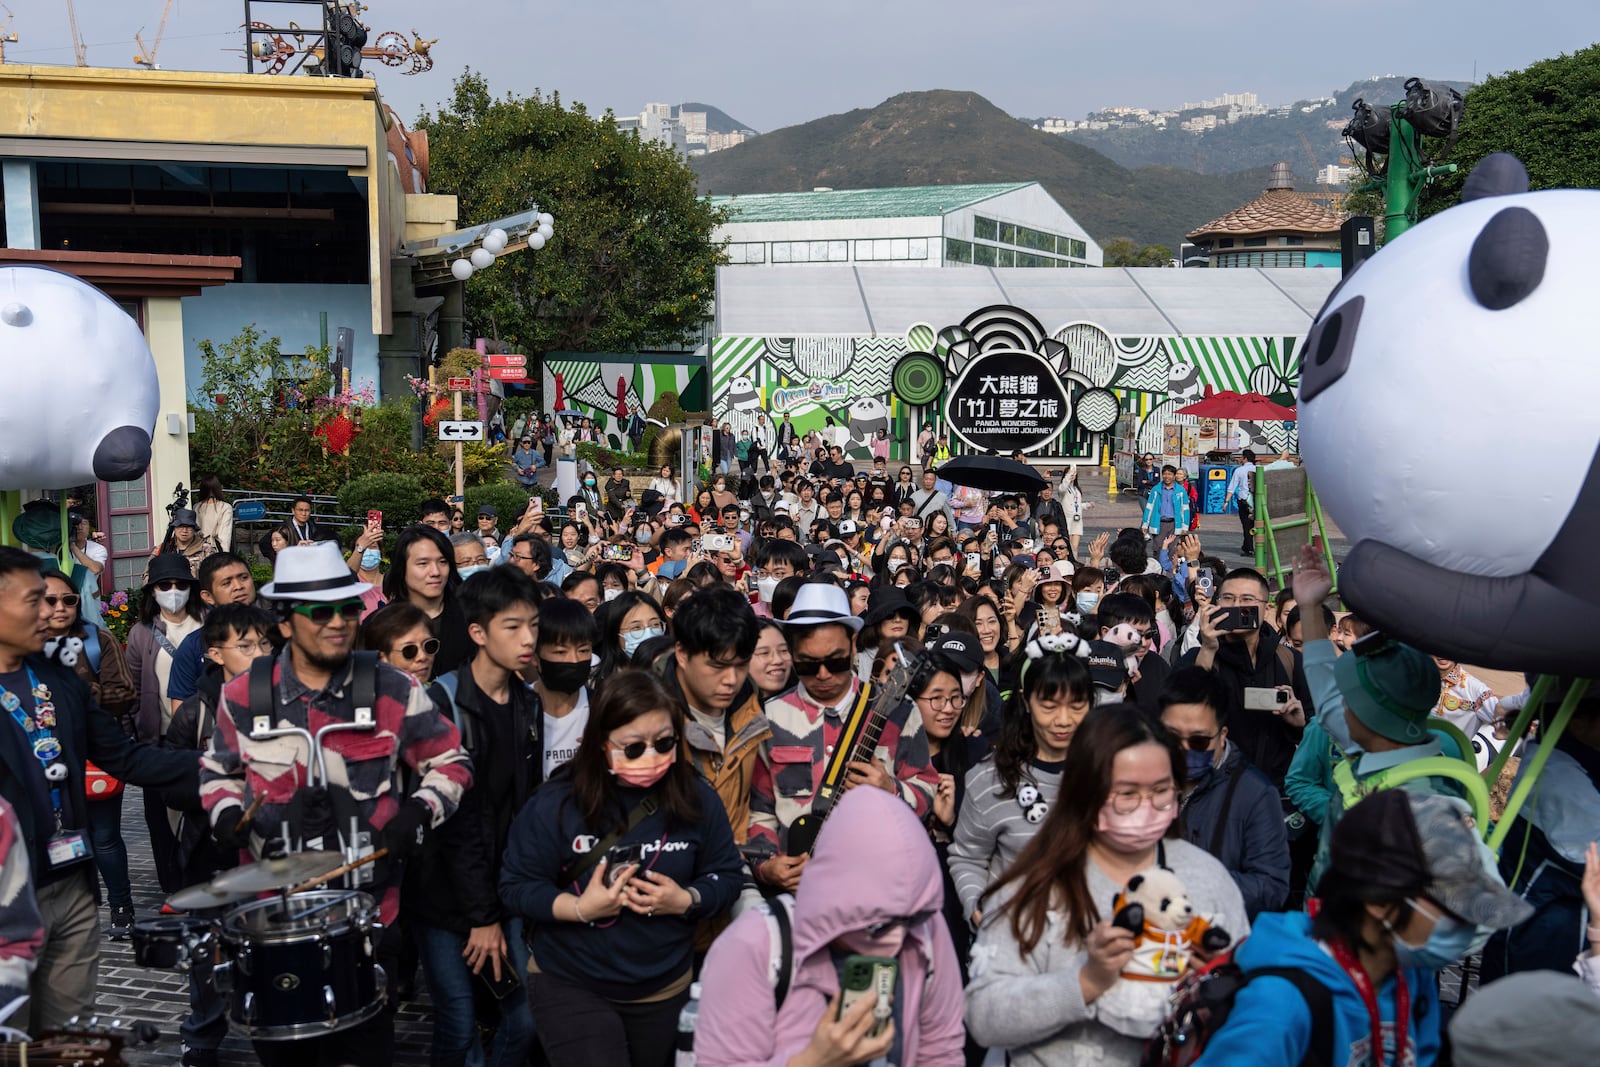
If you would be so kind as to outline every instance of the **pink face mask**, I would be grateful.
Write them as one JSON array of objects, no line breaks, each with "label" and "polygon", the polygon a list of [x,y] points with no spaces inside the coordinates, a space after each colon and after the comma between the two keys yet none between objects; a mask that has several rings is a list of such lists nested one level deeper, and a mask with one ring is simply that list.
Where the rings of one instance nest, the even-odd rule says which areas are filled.
[{"label": "pink face mask", "polygon": [[[649,788],[658,783],[668,771],[676,758],[676,749],[650,762],[636,761],[625,767],[618,767],[614,764],[610,767],[611,773],[624,783],[639,788]],[[615,760],[614,754],[610,759]]]},{"label": "pink face mask", "polygon": [[1166,812],[1156,811],[1147,798],[1142,798],[1139,806],[1132,814],[1124,815],[1115,812],[1109,802],[1100,809],[1097,832],[1110,846],[1120,852],[1131,853],[1141,852],[1155,845],[1165,834],[1176,817],[1178,808],[1176,803]]}]

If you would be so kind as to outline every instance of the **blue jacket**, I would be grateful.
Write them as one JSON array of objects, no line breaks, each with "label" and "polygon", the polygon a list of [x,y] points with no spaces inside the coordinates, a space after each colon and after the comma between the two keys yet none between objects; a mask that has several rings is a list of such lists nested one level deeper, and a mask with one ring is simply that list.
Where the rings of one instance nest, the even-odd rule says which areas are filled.
[{"label": "blue jacket", "polygon": [[[738,898],[743,883],[742,862],[717,792],[696,775],[695,782],[703,817],[688,825],[668,825],[663,810],[648,816],[621,838],[619,844],[643,843],[645,868],[671,877],[680,887],[697,889],[702,902],[683,916],[643,916],[625,908],[614,918],[591,925],[554,919],[553,904],[562,893],[582,891],[580,887],[561,883],[559,870],[578,855],[573,846],[592,847],[603,833],[585,825],[572,797],[572,778],[570,772],[558,774],[535,792],[513,823],[499,881],[500,899],[510,913],[523,917],[533,957],[541,971],[613,1000],[638,1000],[664,987],[690,969],[696,923],[727,912]],[[643,790],[621,785],[616,789],[627,811],[645,795]]]},{"label": "blue jacket", "polygon": [[[1182,811],[1182,829],[1185,840],[1209,852],[1226,867],[1238,886],[1252,922],[1258,913],[1282,907],[1289,889],[1290,854],[1278,791],[1270,779],[1249,764],[1240,751],[1229,743],[1221,766],[1202,779],[1185,799]],[[1237,776],[1238,782],[1229,800],[1230,782]],[[1219,821],[1221,833],[1218,847],[1213,849],[1213,842],[1218,840]]]},{"label": "blue jacket", "polygon": [[1174,523],[1176,532],[1186,532],[1191,524],[1190,500],[1187,489],[1178,484],[1168,487],[1158,482],[1151,491],[1147,500],[1141,524],[1153,530],[1159,530],[1161,521],[1162,503],[1162,496],[1170,496]]},{"label": "blue jacket", "polygon": [[[1334,1043],[1327,1061],[1340,1067],[1375,1067],[1392,1062],[1396,982],[1401,976],[1407,981],[1411,997],[1407,1062],[1426,1067],[1436,1062],[1439,1050],[1440,1017],[1435,973],[1406,968],[1389,977],[1377,991],[1386,1052],[1378,1062],[1370,1056],[1371,1028],[1368,1013],[1350,977],[1310,933],[1311,920],[1303,914],[1263,914],[1238,949],[1235,958],[1246,972],[1261,967],[1298,967],[1327,986],[1333,995]],[[1294,1067],[1306,1057],[1311,1037],[1311,1012],[1301,994],[1288,979],[1271,976],[1254,979],[1239,992],[1225,1026],[1213,1036],[1196,1064],[1211,1067]]]}]

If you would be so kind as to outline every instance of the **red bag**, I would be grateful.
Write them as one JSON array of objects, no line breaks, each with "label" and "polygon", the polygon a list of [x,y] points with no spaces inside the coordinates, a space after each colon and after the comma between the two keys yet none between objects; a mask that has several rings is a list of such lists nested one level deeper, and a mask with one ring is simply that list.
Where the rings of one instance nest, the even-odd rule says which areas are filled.
[{"label": "red bag", "polygon": [[87,799],[92,800],[110,799],[121,794],[125,786],[124,782],[98,767],[91,761],[85,760],[85,791]]}]

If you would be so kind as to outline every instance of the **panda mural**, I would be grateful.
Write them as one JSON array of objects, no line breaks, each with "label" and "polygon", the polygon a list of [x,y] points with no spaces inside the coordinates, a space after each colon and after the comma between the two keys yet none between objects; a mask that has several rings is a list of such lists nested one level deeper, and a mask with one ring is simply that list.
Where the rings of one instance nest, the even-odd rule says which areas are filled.
[{"label": "panda mural", "polygon": [[889,408],[877,397],[863,397],[850,404],[848,416],[849,445],[847,450],[853,458],[861,458],[869,453],[871,442],[879,430],[889,431]]},{"label": "panda mural", "polygon": [[1480,162],[1465,183],[1462,203],[1408,230],[1340,283],[1321,310],[1303,348],[1298,430],[1303,457],[1325,509],[1353,544],[1339,576],[1341,593],[1356,611],[1383,630],[1442,657],[1489,667],[1589,677],[1600,660],[1600,577],[1591,560],[1600,516],[1600,427],[1591,399],[1600,393],[1600,360],[1593,359],[1592,319],[1585,313],[1595,290],[1594,250],[1600,240],[1600,190],[1529,191],[1526,170],[1511,156],[1494,155]]},{"label": "panda mural", "polygon": [[753,433],[757,422],[756,417],[763,412],[760,394],[751,378],[745,375],[737,375],[730,380],[727,393],[728,421],[735,436],[747,431]]}]

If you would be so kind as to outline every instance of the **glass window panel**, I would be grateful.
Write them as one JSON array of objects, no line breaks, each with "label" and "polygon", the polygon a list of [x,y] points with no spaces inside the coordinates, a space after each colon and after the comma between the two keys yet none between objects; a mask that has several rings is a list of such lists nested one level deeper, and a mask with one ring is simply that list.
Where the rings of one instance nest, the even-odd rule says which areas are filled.
[{"label": "glass window panel", "polygon": [[977,265],[990,266],[995,266],[997,249],[993,246],[981,244],[974,244],[972,262]]},{"label": "glass window panel", "polygon": [[971,263],[973,259],[973,247],[971,243],[952,238],[945,241],[945,254],[947,261],[965,263]]},{"label": "glass window panel", "polygon": [[974,216],[974,236],[978,239],[993,240],[997,239],[997,225],[995,221],[981,216]]},{"label": "glass window panel", "polygon": [[112,559],[113,588],[117,590],[136,588],[142,585],[146,567],[146,560],[142,557],[124,557]]},{"label": "glass window panel", "polygon": [[135,480],[108,483],[111,510],[148,509],[148,501],[145,478]]},{"label": "glass window panel", "polygon": [[1013,224],[1000,223],[999,242],[1006,244],[1015,244],[1017,240],[1017,227]]},{"label": "glass window panel", "polygon": [[908,240],[908,259],[919,260],[926,259],[928,255],[928,243],[926,238],[917,238]]},{"label": "glass window panel", "polygon": [[747,250],[747,262],[752,263],[765,263],[765,245],[762,243],[753,243],[746,246]]},{"label": "glass window panel", "polygon": [[908,258],[908,240],[902,239],[891,239],[890,259],[898,260],[904,260]]},{"label": "glass window panel", "polygon": [[112,537],[111,549],[113,553],[148,552],[151,547],[149,517],[143,514],[131,514],[129,515],[112,515],[110,522],[110,530]]},{"label": "glass window panel", "polygon": [[996,249],[996,266],[1003,267],[1010,267],[1015,266],[1015,252],[1010,249]]},{"label": "glass window panel", "polygon": [[736,265],[746,263],[746,246],[742,244],[730,244],[727,250],[728,263]]},{"label": "glass window panel", "polygon": [[873,259],[872,248],[872,242],[869,240],[855,240],[854,254],[856,261],[869,261]]},{"label": "glass window panel", "polygon": [[876,239],[871,242],[873,250],[873,258],[877,260],[887,260],[892,258],[892,242],[888,239]]},{"label": "glass window panel", "polygon": [[829,261],[838,262],[848,261],[848,242],[844,240],[827,241],[827,257]]},{"label": "glass window panel", "polygon": [[792,262],[792,250],[790,242],[772,242],[772,261],[775,263],[787,263]]}]

